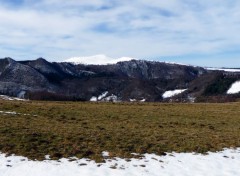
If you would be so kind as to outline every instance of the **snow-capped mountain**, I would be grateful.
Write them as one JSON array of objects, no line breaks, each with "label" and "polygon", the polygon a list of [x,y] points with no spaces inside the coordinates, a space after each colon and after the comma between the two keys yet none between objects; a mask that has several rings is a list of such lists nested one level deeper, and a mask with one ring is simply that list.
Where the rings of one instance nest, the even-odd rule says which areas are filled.
[{"label": "snow-capped mountain", "polygon": [[64,62],[69,62],[77,65],[78,64],[95,65],[99,65],[116,64],[118,62],[125,61],[129,61],[135,59],[130,57],[125,57],[117,58],[115,59],[102,54],[98,55],[91,56],[79,57],[73,57],[63,61]]}]

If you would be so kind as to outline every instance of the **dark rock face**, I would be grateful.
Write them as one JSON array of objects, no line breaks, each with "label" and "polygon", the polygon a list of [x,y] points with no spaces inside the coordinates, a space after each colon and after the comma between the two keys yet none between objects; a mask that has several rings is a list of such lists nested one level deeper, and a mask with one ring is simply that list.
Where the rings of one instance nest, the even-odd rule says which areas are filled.
[{"label": "dark rock face", "polygon": [[182,89],[186,89],[190,90],[185,94],[186,97],[191,96],[197,97],[206,94],[205,89],[213,82],[219,79],[219,75],[223,75],[223,72],[209,71],[205,70],[204,68],[158,62],[145,61],[139,60],[134,60],[107,65],[74,65],[70,63],[51,63],[42,58],[31,61],[15,61],[10,58],[6,58],[4,59],[0,59],[0,94],[4,94],[14,96],[19,96],[32,99],[47,100],[77,100],[88,101],[93,97],[101,97],[102,92],[107,92],[105,96],[104,100],[110,100],[117,97],[118,100],[125,101],[130,101],[130,99],[153,101],[162,101],[162,95],[166,90]]},{"label": "dark rock face", "polygon": [[1,81],[6,82],[11,82],[25,85],[31,87],[44,87],[46,86],[48,82],[44,76],[40,74],[34,69],[26,65],[21,64],[13,60],[9,59],[8,58],[8,63],[9,63],[5,68],[1,75]]},{"label": "dark rock face", "polygon": [[50,91],[52,86],[45,77],[36,70],[33,68],[26,65],[21,64],[9,58],[1,60],[0,60],[0,64],[1,66],[5,65],[6,66],[1,68],[0,81],[0,92],[4,94],[12,95],[13,96],[17,96],[20,92],[25,91],[33,91],[45,89],[48,86]]},{"label": "dark rock face", "polygon": [[133,61],[125,62],[121,62],[117,63],[117,65],[123,74],[125,74],[129,77],[133,78],[148,79],[164,79],[168,80],[173,79],[185,78],[189,80],[196,78],[199,75],[205,71],[205,70],[199,67],[194,67],[179,65],[156,62],[143,61],[131,60]]}]

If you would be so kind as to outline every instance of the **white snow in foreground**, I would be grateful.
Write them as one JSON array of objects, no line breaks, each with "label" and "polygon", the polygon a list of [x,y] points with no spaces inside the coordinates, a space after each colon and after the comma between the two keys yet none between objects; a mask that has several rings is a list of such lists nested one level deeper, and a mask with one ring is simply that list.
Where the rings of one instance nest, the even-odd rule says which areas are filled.
[{"label": "white snow in foreground", "polygon": [[227,94],[235,94],[240,93],[240,81],[236,81],[236,82],[232,84],[230,88],[227,92]]},{"label": "white snow in foreground", "polygon": [[26,101],[26,99],[21,99],[16,97],[12,97],[4,95],[0,95],[0,99],[14,101],[14,100],[21,101]]},{"label": "white snow in foreground", "polygon": [[90,64],[97,65],[101,65],[112,64],[116,64],[118,62],[125,61],[129,61],[135,59],[133,58],[128,57],[114,58],[116,59],[103,55],[96,55],[94,56],[77,57],[75,57],[71,58],[64,61],[62,62],[69,62],[75,64],[85,64],[92,65]]},{"label": "white snow in foreground", "polygon": [[16,111],[0,111],[0,114],[10,114],[15,115],[20,114],[15,112]]},{"label": "white snow in foreground", "polygon": [[211,70],[216,70],[230,72],[240,72],[240,69],[236,69],[226,68],[215,68],[211,67],[207,67],[204,69]]},{"label": "white snow in foreground", "polygon": [[18,115],[31,116],[37,117],[37,115],[27,114],[18,113],[14,111],[1,111],[0,109],[0,114],[7,115]]},{"label": "white snow in foreground", "polygon": [[178,89],[174,90],[167,91],[161,96],[165,99],[166,98],[169,98],[182,93],[186,91],[188,89]]},{"label": "white snow in foreground", "polygon": [[[3,176],[71,176],[107,176],[105,175],[114,176],[155,176],[200,176],[204,175],[209,176],[236,176],[240,175],[240,149],[225,149],[224,151],[216,153],[209,153],[208,155],[204,155],[191,153],[170,153],[165,156],[158,156],[154,154],[145,154],[142,159],[134,159],[128,160],[117,158],[110,160],[111,159],[106,159],[106,163],[99,164],[87,159],[82,159],[74,161],[70,161],[67,159],[62,159],[58,161],[47,160],[43,161],[31,161],[24,157],[12,156],[7,157],[3,154],[0,154],[0,175]],[[107,153],[103,154],[107,157]]]}]

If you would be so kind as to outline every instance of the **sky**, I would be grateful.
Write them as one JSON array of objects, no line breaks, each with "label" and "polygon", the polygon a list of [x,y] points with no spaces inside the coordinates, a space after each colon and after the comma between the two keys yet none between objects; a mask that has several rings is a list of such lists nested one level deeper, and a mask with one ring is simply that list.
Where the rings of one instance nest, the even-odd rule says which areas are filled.
[{"label": "sky", "polygon": [[10,57],[16,60],[20,60],[35,59],[41,57],[45,58],[50,61],[61,61],[72,57],[89,56],[103,54],[111,58],[117,58],[125,56],[141,59],[176,62],[202,66],[229,67],[240,67],[240,0],[203,0],[199,1],[193,0],[130,0],[37,0],[0,0],[0,58],[6,57]]}]

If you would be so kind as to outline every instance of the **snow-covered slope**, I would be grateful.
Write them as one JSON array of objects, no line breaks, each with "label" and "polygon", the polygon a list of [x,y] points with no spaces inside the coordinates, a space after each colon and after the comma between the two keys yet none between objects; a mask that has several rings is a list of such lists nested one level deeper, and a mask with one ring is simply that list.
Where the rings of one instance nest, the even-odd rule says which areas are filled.
[{"label": "snow-covered slope", "polygon": [[0,99],[4,100],[8,100],[12,101],[16,100],[21,101],[26,101],[26,99],[16,98],[18,97],[12,97],[4,95],[0,95]]},{"label": "snow-covered slope", "polygon": [[232,84],[230,88],[227,92],[227,94],[235,94],[240,93],[240,81],[236,81],[236,82]]},{"label": "snow-covered slope", "polygon": [[162,96],[164,98],[169,98],[182,93],[188,89],[177,89],[175,90],[166,91]]},{"label": "snow-covered slope", "polygon": [[[46,161],[31,161],[24,157],[10,156],[6,157],[4,154],[0,154],[0,175],[3,176],[71,176],[127,176],[161,176],[194,176],[198,175],[215,176],[240,176],[240,149],[227,149],[217,153],[210,153],[207,155],[203,155],[192,153],[169,153],[165,156],[158,156],[154,154],[145,154],[142,159],[132,159],[128,160],[117,158],[113,160],[111,159],[106,159],[106,163],[99,164],[87,159],[83,159],[72,161],[66,159],[62,159],[58,161],[44,160]],[[107,156],[106,151],[103,155]]]},{"label": "snow-covered slope", "polygon": [[126,57],[116,58],[116,59],[108,57],[109,56],[101,55],[96,55],[94,56],[78,57],[74,57],[66,60],[62,62],[69,62],[75,64],[88,64],[99,65],[114,64],[118,62],[125,61],[129,61],[135,58]]},{"label": "snow-covered slope", "polygon": [[240,69],[236,69],[226,68],[217,68],[211,67],[207,67],[204,69],[211,70],[216,70],[230,72],[240,72]]}]

